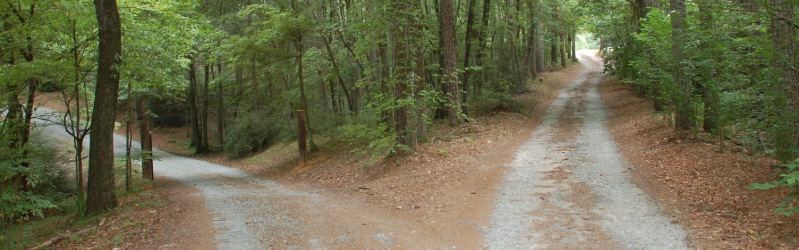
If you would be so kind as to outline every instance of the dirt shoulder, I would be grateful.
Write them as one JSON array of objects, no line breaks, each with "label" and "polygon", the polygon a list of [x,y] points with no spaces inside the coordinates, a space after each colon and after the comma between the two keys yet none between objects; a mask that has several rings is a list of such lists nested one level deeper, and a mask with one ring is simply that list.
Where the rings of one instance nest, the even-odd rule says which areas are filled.
[{"label": "dirt shoulder", "polygon": [[722,149],[718,141],[704,135],[682,134],[675,132],[652,108],[652,103],[637,96],[632,87],[621,84],[613,77],[605,79],[600,88],[605,103],[611,109],[610,128],[615,141],[628,162],[635,166],[632,170],[635,183],[652,195],[666,208],[666,212],[675,217],[677,222],[689,231],[689,240],[693,247],[705,249],[775,249],[796,248],[799,244],[795,236],[799,233],[799,220],[774,214],[773,210],[785,191],[756,191],[746,189],[752,183],[775,180],[780,172],[772,166],[777,163],[769,157],[755,155],[729,145]]},{"label": "dirt shoulder", "polygon": [[[67,237],[49,248],[52,249],[182,249],[216,249],[215,234],[211,224],[211,215],[206,211],[204,200],[201,193],[194,188],[173,180],[165,179],[159,179],[153,189],[144,191],[138,194],[120,197],[120,206],[114,211],[104,216],[100,222],[89,226],[92,230],[87,233]],[[81,232],[85,227],[71,230]]]}]

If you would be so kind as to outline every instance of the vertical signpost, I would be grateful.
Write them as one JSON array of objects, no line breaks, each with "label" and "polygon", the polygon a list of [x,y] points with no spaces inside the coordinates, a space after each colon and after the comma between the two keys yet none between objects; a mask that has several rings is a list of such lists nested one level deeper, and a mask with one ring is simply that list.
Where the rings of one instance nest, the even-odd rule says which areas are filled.
[{"label": "vertical signpost", "polygon": [[297,110],[297,115],[298,141],[299,148],[300,164],[304,166],[307,162],[307,131],[305,126],[304,115],[304,110]]}]

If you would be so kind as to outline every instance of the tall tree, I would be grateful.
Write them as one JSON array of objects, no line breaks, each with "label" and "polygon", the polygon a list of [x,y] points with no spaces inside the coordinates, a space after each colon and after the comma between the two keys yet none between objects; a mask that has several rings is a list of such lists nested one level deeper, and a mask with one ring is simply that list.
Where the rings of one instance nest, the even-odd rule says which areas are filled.
[{"label": "tall tree", "polygon": [[454,14],[451,0],[441,0],[441,12],[443,39],[444,63],[445,74],[444,77],[447,88],[447,92],[449,103],[448,120],[450,125],[456,125],[462,123],[459,117],[461,114],[461,106],[457,74],[457,63],[455,51],[455,37]]},{"label": "tall tree", "polygon": [[94,0],[96,16],[99,27],[99,39],[97,77],[97,83],[95,89],[96,95],[91,124],[91,136],[89,158],[90,169],[88,173],[86,214],[97,214],[118,206],[115,192],[113,135],[117,103],[120,75],[117,67],[120,62],[120,56],[122,51],[121,30],[121,24],[116,0]]},{"label": "tall tree", "polygon": [[[797,45],[797,25],[793,23],[796,19],[796,5],[795,1],[785,0],[770,0],[771,5],[774,10],[772,14],[771,28],[770,32],[779,56],[776,60],[776,67],[781,70],[781,84],[784,90],[786,103],[784,114],[789,130],[790,135],[793,139],[789,146],[794,149],[799,147],[799,113],[799,69],[796,68],[799,63],[799,49]],[[789,158],[797,157],[799,152],[784,152]]]},{"label": "tall tree", "polygon": [[196,76],[198,67],[196,59],[197,55],[190,56],[189,75],[189,82],[188,95],[189,109],[191,120],[191,145],[195,147],[195,154],[203,154],[208,153],[207,145],[204,144],[205,141],[203,137],[202,130],[199,106],[197,102],[198,91],[197,90],[199,84]]},{"label": "tall tree", "polygon": [[[467,14],[466,32],[465,37],[464,60],[464,71],[463,80],[461,86],[462,95],[461,96],[461,102],[463,107],[465,107],[468,102],[469,82],[471,71],[469,68],[471,66],[470,63],[471,56],[472,40],[475,35],[475,30],[474,26],[475,18],[475,10],[476,0],[469,0]],[[468,109],[465,108],[463,110],[464,114],[468,114]]]},{"label": "tall tree", "polygon": [[675,82],[678,94],[675,100],[675,125],[678,130],[689,130],[693,128],[695,124],[695,118],[693,113],[694,107],[692,103],[692,94],[691,87],[688,80],[684,79],[683,64],[684,56],[683,58],[684,33],[684,23],[686,12],[685,0],[670,0],[670,8],[672,12],[671,16],[672,40],[672,46],[671,51],[673,63],[672,67],[672,76]]},{"label": "tall tree", "polygon": [[536,68],[537,60],[537,55],[536,57],[537,49],[537,33],[539,32],[537,29],[538,22],[536,20],[536,15],[538,4],[538,0],[529,0],[528,6],[529,8],[529,19],[528,42],[526,62],[527,66],[528,75],[528,79],[533,80],[537,78],[537,74],[538,72]]},{"label": "tall tree", "polygon": [[[475,59],[477,66],[483,67],[485,63],[484,62],[484,58],[486,57],[487,39],[488,34],[487,33],[489,22],[491,6],[491,0],[484,0],[483,2],[481,18],[481,23],[479,27],[478,42],[478,46],[477,50],[475,54]],[[482,88],[482,83],[486,80],[482,76],[477,83],[473,92],[475,97],[477,97],[480,95]],[[485,75],[485,69],[480,71],[480,75],[483,76]]]}]

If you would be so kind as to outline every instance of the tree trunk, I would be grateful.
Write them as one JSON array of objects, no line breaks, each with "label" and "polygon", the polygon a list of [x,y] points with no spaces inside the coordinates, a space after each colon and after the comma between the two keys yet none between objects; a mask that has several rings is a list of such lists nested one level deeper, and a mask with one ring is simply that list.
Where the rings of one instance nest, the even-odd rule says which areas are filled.
[{"label": "tree trunk", "polygon": [[397,134],[397,143],[407,145],[410,143],[407,118],[408,114],[407,104],[403,104],[407,98],[406,91],[412,80],[413,64],[412,58],[413,52],[410,31],[413,21],[412,8],[413,0],[397,0],[395,1],[390,1],[390,9],[394,11],[393,20],[394,25],[391,39],[394,49],[395,74],[394,76],[395,80],[393,85],[394,107],[394,116],[393,120],[396,134]]},{"label": "tree trunk", "polygon": [[86,213],[91,214],[98,214],[118,206],[115,191],[113,135],[117,103],[120,76],[117,70],[122,47],[121,34],[121,25],[116,0],[95,0],[96,16],[99,26],[98,66],[96,79],[94,111],[92,117],[89,164]]},{"label": "tree trunk", "polygon": [[[330,61],[336,75],[338,84],[341,88],[347,102],[348,108],[350,112],[350,115],[355,115],[357,112],[348,89],[346,86],[341,74],[338,64],[332,51],[330,44],[333,38],[323,37],[323,43],[327,52],[329,61]],[[332,93],[332,84],[331,86],[331,95]]]},{"label": "tree trunk", "polygon": [[565,50],[566,41],[565,40],[565,36],[562,32],[558,37],[559,37],[559,47],[560,59],[560,63],[561,67],[565,67],[567,66],[567,62]]},{"label": "tree trunk", "polygon": [[537,44],[536,37],[538,31],[536,29],[538,21],[536,19],[536,12],[538,7],[537,0],[529,0],[530,14],[530,21],[528,35],[528,42],[526,62],[527,69],[528,73],[528,77],[529,81],[535,81],[537,78],[537,73],[536,66],[537,62],[536,51]]},{"label": "tree trunk", "polygon": [[198,84],[196,76],[196,70],[197,66],[195,56],[191,56],[190,61],[189,73],[190,83],[188,91],[188,95],[189,109],[191,120],[191,145],[195,147],[195,154],[203,154],[207,153],[206,145],[203,144],[204,142],[201,129],[199,109],[196,98],[197,96],[197,86]]},{"label": "tree trunk", "polygon": [[571,40],[571,47],[570,45],[571,51],[571,57],[574,62],[578,62],[577,56],[576,53],[576,31],[572,31]]},{"label": "tree trunk", "polygon": [[462,110],[464,114],[468,115],[467,102],[468,104],[469,80],[471,72],[470,69],[469,71],[471,55],[472,39],[475,35],[474,26],[474,22],[475,16],[474,12],[476,0],[469,0],[468,8],[467,13],[467,19],[465,41],[464,66],[464,70],[463,81],[460,88],[462,92],[461,97],[461,106],[464,107]]},{"label": "tree trunk", "polygon": [[299,82],[301,108],[303,109],[304,121],[308,138],[309,151],[313,152],[315,149],[315,145],[313,139],[313,132],[311,129],[311,122],[309,118],[309,114],[310,112],[307,100],[305,91],[305,87],[303,65],[304,47],[302,34],[297,34],[297,48],[298,52],[297,57],[298,82]]},{"label": "tree trunk", "polygon": [[[491,4],[491,0],[484,0],[481,18],[481,22],[480,29],[478,37],[478,48],[475,56],[477,66],[484,66],[485,51],[487,46],[487,33],[488,23],[490,15]],[[482,89],[482,85],[485,80],[482,76],[481,78],[477,83],[474,89],[473,94],[475,98],[479,97]],[[484,76],[485,69],[482,69],[479,75]]]},{"label": "tree trunk", "polygon": [[558,40],[556,36],[554,39],[551,39],[550,50],[550,63],[552,67],[553,67],[558,64]]},{"label": "tree trunk", "polygon": [[792,23],[795,19],[796,6],[793,1],[781,0],[771,0],[770,2],[774,11],[771,23],[772,40],[773,40],[776,48],[778,57],[775,61],[777,68],[781,70],[782,78],[781,80],[786,98],[785,113],[785,117],[791,138],[785,147],[785,151],[793,150],[795,151],[780,153],[781,158],[788,159],[793,159],[799,156],[795,149],[799,146],[799,111],[799,69],[797,69],[799,62],[797,43],[796,39],[797,35],[796,25]]},{"label": "tree trunk", "polygon": [[142,178],[148,180],[154,180],[154,176],[152,154],[152,145],[149,120],[147,113],[149,109],[148,101],[146,96],[144,94],[138,98],[138,102],[136,106],[138,123],[140,131],[140,142],[142,170]]},{"label": "tree trunk", "polygon": [[202,116],[201,114],[202,128],[201,126],[203,144],[209,152],[210,150],[210,146],[208,137],[208,120],[209,102],[210,104],[209,97],[210,69],[209,63],[204,63],[204,84],[202,98]]},{"label": "tree trunk", "polygon": [[[223,81],[217,81],[217,129],[219,144],[224,148],[225,124],[225,119],[226,119],[224,103],[224,96]],[[222,67],[221,62],[218,62],[217,67],[217,74],[222,75]]]},{"label": "tree trunk", "polygon": [[461,115],[461,103],[459,99],[460,93],[458,86],[458,82],[456,69],[455,38],[454,13],[453,12],[451,0],[441,0],[441,15],[443,26],[443,49],[444,53],[445,83],[447,85],[449,105],[448,120],[450,125],[457,125],[461,123],[459,116]]},{"label": "tree trunk", "polygon": [[674,61],[674,65],[672,70],[673,78],[678,89],[678,95],[675,100],[675,125],[677,130],[689,130],[693,128],[695,124],[694,111],[694,106],[692,102],[692,93],[690,84],[684,77],[682,67],[683,54],[682,47],[684,43],[684,37],[683,24],[686,11],[685,0],[670,0],[672,22],[671,26],[672,30],[672,57]]},{"label": "tree trunk", "polygon": [[536,65],[535,66],[537,72],[546,72],[545,61],[545,45],[544,26],[542,21],[537,22],[536,37],[536,49],[535,55],[536,59],[535,61]]},{"label": "tree trunk", "polygon": [[[713,54],[714,62],[713,69],[704,70],[699,73],[701,77],[701,82],[695,84],[702,96],[702,102],[704,103],[703,118],[703,130],[714,135],[718,135],[720,131],[718,131],[719,121],[719,110],[720,112],[718,97],[712,83],[713,79],[717,77],[715,73],[717,71],[716,56]],[[700,28],[706,31],[709,31],[713,29],[713,17],[711,13],[708,9],[709,0],[698,0],[694,2],[699,6],[700,24]],[[704,41],[700,41],[700,50],[704,51],[708,49],[708,42]]]}]

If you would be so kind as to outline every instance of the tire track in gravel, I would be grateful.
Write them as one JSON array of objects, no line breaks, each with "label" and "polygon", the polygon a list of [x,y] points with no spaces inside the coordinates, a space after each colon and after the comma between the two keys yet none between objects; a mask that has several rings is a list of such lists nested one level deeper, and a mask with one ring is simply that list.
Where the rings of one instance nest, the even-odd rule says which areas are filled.
[{"label": "tire track in gravel", "polygon": [[494,210],[490,219],[490,225],[485,230],[485,246],[492,249],[514,249],[523,248],[546,249],[573,249],[580,248],[603,249],[687,249],[685,231],[660,212],[661,208],[643,191],[630,182],[627,164],[618,152],[607,127],[607,111],[597,91],[597,86],[603,76],[601,60],[594,53],[582,51],[578,55],[584,68],[578,77],[559,92],[559,96],[549,107],[541,125],[534,132],[532,138],[517,150],[517,154],[497,191]]}]

